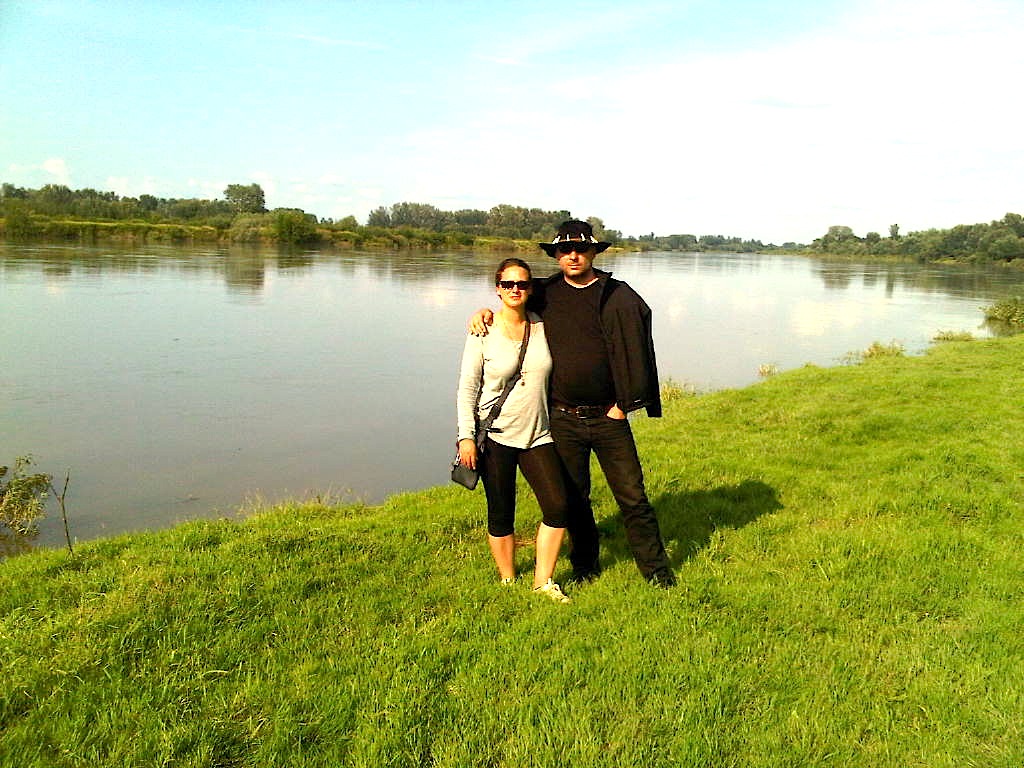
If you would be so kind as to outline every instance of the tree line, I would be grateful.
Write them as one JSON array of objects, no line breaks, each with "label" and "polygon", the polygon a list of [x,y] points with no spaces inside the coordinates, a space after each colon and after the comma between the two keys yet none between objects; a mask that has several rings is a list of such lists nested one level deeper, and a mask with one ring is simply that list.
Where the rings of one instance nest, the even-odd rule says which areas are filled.
[{"label": "tree line", "polygon": [[[718,235],[675,234],[666,236],[659,236],[652,233],[627,240],[627,243],[637,250],[648,251],[652,250],[694,252],[717,251],[748,253],[758,252],[777,247],[772,244],[765,244],[760,240]],[[780,247],[790,250],[802,247],[795,243],[788,243]]]},{"label": "tree line", "polygon": [[[4,235],[15,238],[54,237],[87,239],[104,236],[104,225],[108,234],[148,238],[228,240],[234,242],[273,242],[357,246],[469,247],[488,240],[548,241],[561,222],[573,217],[570,211],[500,204],[487,210],[469,209],[446,211],[427,203],[401,202],[371,210],[364,226],[352,215],[337,220],[319,217],[296,208],[266,209],[264,190],[257,184],[231,184],[225,189],[223,199],[163,198],[145,194],[134,197],[89,188],[75,189],[52,183],[32,190],[4,182],[0,187],[0,214],[4,219]],[[626,237],[596,216],[587,217],[597,238],[635,250],[711,250],[754,251],[767,247],[760,241],[713,235],[685,235]]]},{"label": "tree line", "polygon": [[858,237],[849,226],[832,226],[825,235],[813,241],[809,249],[815,253],[859,256],[864,255],[893,255],[914,258],[921,261],[953,260],[965,262],[986,261],[1010,262],[1024,258],[1024,217],[1015,213],[1007,213],[1003,218],[986,223],[956,225],[949,229],[931,229],[901,235],[897,224],[890,225],[887,238],[876,232],[869,232],[863,237]]},{"label": "tree line", "polygon": [[136,219],[157,222],[184,222],[227,227],[238,213],[266,213],[264,193],[258,184],[245,185],[233,184],[226,187],[224,200],[160,198],[145,193],[137,197],[122,197],[113,192],[87,188],[74,190],[65,185],[49,184],[37,189],[27,189],[4,182],[0,187],[0,204],[5,215],[16,210],[47,216],[67,216],[85,219],[118,221]]},{"label": "tree line", "polygon": [[[296,208],[266,209],[264,190],[257,184],[231,184],[225,189],[223,199],[162,198],[146,194],[134,197],[88,188],[74,190],[65,185],[49,184],[37,189],[27,189],[4,182],[0,187],[0,215],[5,218],[5,234],[12,237],[54,234],[79,230],[68,221],[53,223],[57,218],[102,223],[141,222],[156,225],[183,225],[212,228],[220,239],[236,241],[270,240],[293,243],[335,242],[348,238],[361,242],[385,229],[395,234],[391,239],[430,245],[469,245],[475,238],[548,239],[561,221],[572,217],[568,211],[551,211],[504,204],[486,210],[445,211],[426,203],[402,202],[372,210],[364,227],[351,215],[338,220],[319,217]],[[619,241],[621,233],[606,229],[600,219],[591,217],[597,235]]]},{"label": "tree line", "polygon": [[[572,217],[571,212],[501,204],[487,210],[467,209],[447,211],[426,203],[402,202],[372,210],[364,226],[352,215],[337,220],[320,217],[297,208],[266,209],[264,190],[257,184],[228,184],[222,199],[162,198],[146,194],[134,197],[88,188],[74,190],[64,185],[50,184],[31,190],[3,182],[0,186],[0,208],[4,236],[11,238],[54,237],[70,239],[113,237],[152,239],[295,243],[349,247],[479,247],[491,240],[547,241],[560,222]],[[1011,261],[1024,258],[1024,217],[1009,212],[1001,220],[901,234],[897,224],[890,225],[887,238],[874,231],[859,238],[849,226],[834,226],[808,246],[789,241],[780,246],[758,240],[719,235],[674,234],[626,237],[596,216],[587,217],[597,237],[627,249],[638,250],[755,252],[781,249],[790,251],[855,256],[901,256],[920,260]]]}]

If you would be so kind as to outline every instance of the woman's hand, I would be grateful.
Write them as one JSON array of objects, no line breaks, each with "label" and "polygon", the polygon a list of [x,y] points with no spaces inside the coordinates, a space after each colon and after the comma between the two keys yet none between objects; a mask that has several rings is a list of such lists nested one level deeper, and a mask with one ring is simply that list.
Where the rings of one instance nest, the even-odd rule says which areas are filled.
[{"label": "woman's hand", "polygon": [[474,439],[464,438],[458,442],[458,447],[460,462],[463,466],[473,469],[477,469],[477,447]]},{"label": "woman's hand", "polygon": [[468,329],[471,334],[478,336],[486,336],[488,333],[488,327],[493,323],[494,315],[493,310],[484,308],[477,311],[470,319],[468,325]]}]

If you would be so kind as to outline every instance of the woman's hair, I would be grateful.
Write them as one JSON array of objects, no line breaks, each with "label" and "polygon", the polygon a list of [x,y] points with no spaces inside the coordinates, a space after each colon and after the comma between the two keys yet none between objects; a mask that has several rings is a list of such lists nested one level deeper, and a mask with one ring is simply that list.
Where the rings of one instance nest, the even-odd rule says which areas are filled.
[{"label": "woman's hair", "polygon": [[528,278],[532,280],[532,272],[530,267],[524,260],[513,257],[509,257],[500,262],[495,273],[495,287],[500,283],[501,276],[505,269],[512,267],[519,267],[526,271]]}]

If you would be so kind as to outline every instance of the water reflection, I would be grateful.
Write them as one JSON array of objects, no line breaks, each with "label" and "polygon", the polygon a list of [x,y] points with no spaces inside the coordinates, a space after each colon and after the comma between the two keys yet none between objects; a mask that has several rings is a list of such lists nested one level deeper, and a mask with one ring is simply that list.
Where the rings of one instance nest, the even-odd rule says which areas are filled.
[{"label": "water reflection", "polygon": [[0,276],[12,276],[38,271],[56,277],[151,275],[155,274],[191,276],[220,275],[228,287],[248,294],[261,293],[265,287],[268,272],[309,273],[318,264],[333,262],[344,272],[355,274],[359,272],[388,281],[417,281],[425,277],[451,277],[479,266],[485,275],[502,258],[501,254],[480,254],[460,252],[437,252],[347,251],[327,254],[315,251],[236,244],[219,248],[192,248],[168,245],[133,246],[47,245],[23,246],[0,243]]},{"label": "water reflection", "polygon": [[864,264],[845,262],[833,262],[812,260],[812,272],[819,275],[826,287],[837,290],[846,290],[857,279],[864,287],[874,287],[880,283],[884,285],[886,296],[891,296],[897,288],[910,288],[921,291],[942,293],[955,296],[1006,296],[1010,292],[1017,291],[1024,280],[1024,275],[1016,268],[1001,264],[984,265],[899,263],[895,264]]},{"label": "water reflection", "polygon": [[258,294],[262,292],[265,283],[266,259],[262,254],[236,253],[227,253],[224,262],[225,281],[228,288],[247,294]]},{"label": "water reflection", "polygon": [[7,557],[25,553],[30,551],[36,543],[38,539],[38,533],[25,535],[13,533],[0,526],[0,560]]}]

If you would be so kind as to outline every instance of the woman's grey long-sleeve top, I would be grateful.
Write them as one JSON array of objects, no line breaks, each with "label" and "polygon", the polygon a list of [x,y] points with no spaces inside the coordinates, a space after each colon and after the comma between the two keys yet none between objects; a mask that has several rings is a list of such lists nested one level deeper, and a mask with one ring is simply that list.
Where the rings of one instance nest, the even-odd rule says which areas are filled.
[{"label": "woman's grey long-sleeve top", "polygon": [[[547,389],[552,363],[542,323],[538,315],[530,313],[531,333],[522,369],[522,375],[505,402],[489,433],[489,439],[509,447],[525,449],[551,442],[547,397]],[[487,416],[491,408],[499,398],[507,382],[515,373],[521,342],[513,341],[496,327],[485,336],[468,335],[463,353],[457,396],[458,440],[475,438],[476,424]]]}]

